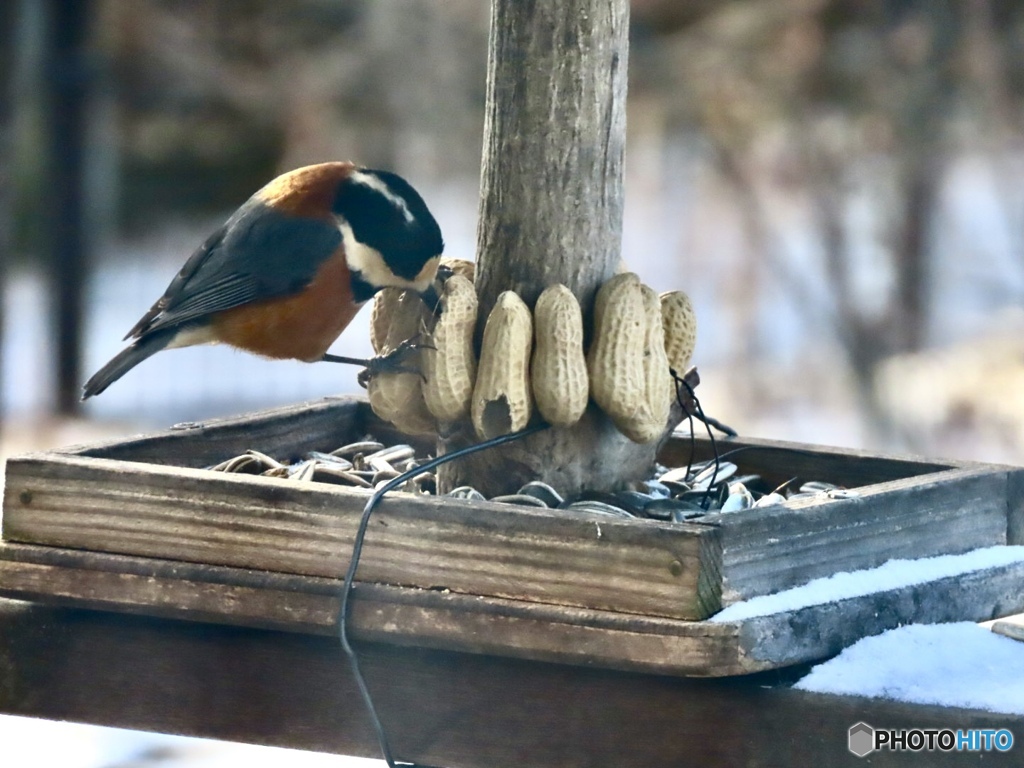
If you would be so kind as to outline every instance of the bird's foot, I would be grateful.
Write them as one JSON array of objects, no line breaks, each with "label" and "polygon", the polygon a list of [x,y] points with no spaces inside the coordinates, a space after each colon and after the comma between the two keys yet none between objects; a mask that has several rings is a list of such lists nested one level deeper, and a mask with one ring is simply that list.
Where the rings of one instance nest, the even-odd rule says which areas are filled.
[{"label": "bird's foot", "polygon": [[370,380],[376,375],[384,373],[411,373],[423,375],[418,366],[407,364],[408,359],[418,351],[424,349],[435,349],[431,345],[422,343],[422,333],[404,341],[392,350],[365,361],[364,369],[357,375],[357,380],[361,386],[365,388]]}]

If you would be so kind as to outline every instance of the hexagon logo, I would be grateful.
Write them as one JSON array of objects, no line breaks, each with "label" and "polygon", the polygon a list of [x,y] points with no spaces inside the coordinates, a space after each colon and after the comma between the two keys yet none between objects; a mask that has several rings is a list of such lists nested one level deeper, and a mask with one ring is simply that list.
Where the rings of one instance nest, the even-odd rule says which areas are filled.
[{"label": "hexagon logo", "polygon": [[874,741],[874,728],[863,722],[858,722],[849,728],[848,735],[848,748],[851,753],[859,757],[863,757],[874,751],[873,743]]}]

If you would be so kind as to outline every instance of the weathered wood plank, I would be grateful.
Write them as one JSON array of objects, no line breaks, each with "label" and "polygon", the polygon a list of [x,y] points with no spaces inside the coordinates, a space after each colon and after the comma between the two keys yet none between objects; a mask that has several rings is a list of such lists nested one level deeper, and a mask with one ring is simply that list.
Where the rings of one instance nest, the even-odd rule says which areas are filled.
[{"label": "weathered wood plank", "polygon": [[746,652],[751,670],[766,662],[773,666],[790,666],[833,656],[859,639],[910,623],[937,623],[957,621],[982,621],[1008,615],[1024,609],[1024,562],[1016,562],[923,583],[796,610],[746,619],[740,623],[741,646]]},{"label": "weathered wood plank", "polygon": [[[135,437],[115,439],[60,449],[61,453],[165,465],[204,467],[254,447],[283,460],[309,450],[331,448],[369,433],[393,440],[413,441],[373,415],[364,397],[339,396],[233,417],[192,424]],[[741,437],[716,439],[718,451],[730,454],[746,471],[764,474],[768,478],[782,481],[797,475],[807,479],[821,479],[852,488],[971,465],[964,462],[928,460],[920,457],[879,455],[869,451]],[[690,436],[676,433],[665,445],[658,457],[667,466],[684,466],[691,458]],[[698,435],[693,442],[693,456],[698,462],[713,457],[711,441]]]},{"label": "weathered wood plank", "polygon": [[1008,482],[1007,499],[1008,505],[1007,544],[1024,544],[1024,469],[1018,467],[1008,468]]},{"label": "weathered wood plank", "polygon": [[[882,455],[863,450],[743,437],[731,438],[720,437],[714,442],[720,456],[741,466],[742,472],[760,474],[770,483],[776,485],[796,477],[806,480],[822,480],[847,488],[856,488],[955,468],[980,465],[949,461],[937,461],[911,456]],[[675,433],[659,454],[659,460],[668,467],[685,466],[688,462],[709,460],[714,457],[714,449],[709,438],[697,436],[692,447],[689,435]]]},{"label": "weathered wood plank", "polygon": [[[847,728],[859,720],[895,728],[1011,728],[1021,737],[1010,715],[808,693],[781,687],[778,675],[719,680],[684,679],[367,643],[359,645],[361,663],[398,759],[457,768],[510,765],[553,768],[719,765],[779,768],[807,765],[835,768],[861,764],[846,751]],[[36,606],[0,600],[0,712],[365,756],[379,756],[373,732],[337,642],[327,638]],[[924,764],[931,766],[1020,765],[1017,748],[1008,752],[931,753],[927,756],[879,751],[869,757],[874,768]]]},{"label": "weathered wood plank", "polygon": [[[404,644],[661,673],[705,675],[743,674],[748,671],[739,652],[736,627],[730,625],[689,622],[384,585],[358,584],[350,624],[354,637]],[[335,635],[340,580],[295,576],[24,545],[0,544],[0,596],[59,605],[306,633]]]},{"label": "weathered wood plank", "polygon": [[[713,526],[613,520],[556,511],[397,494],[383,500],[370,527],[358,574],[364,581],[449,590],[464,593],[688,619],[701,619],[720,608],[720,555]],[[81,457],[48,455],[10,460],[7,464],[3,526],[5,540],[333,578],[345,573],[357,523],[369,494],[359,490],[321,484],[299,484],[283,480]]]},{"label": "weathered wood plank", "polygon": [[[858,639],[908,623],[990,619],[1024,609],[1024,561],[918,584],[733,622],[691,622],[383,585],[358,584],[352,611],[352,635],[365,640],[662,674],[706,677],[740,675],[828,658]],[[340,581],[24,545],[0,544],[0,596],[71,606],[313,634],[335,635]]]},{"label": "weathered wood plank", "polygon": [[115,439],[62,449],[59,453],[132,461],[143,463],[189,467],[204,467],[254,448],[284,460],[310,450],[331,450],[345,443],[361,438],[369,424],[366,417],[369,413],[365,398],[340,396],[233,417],[179,425],[173,428],[135,437]]},{"label": "weathered wood plank", "polygon": [[860,488],[856,497],[835,499],[804,499],[742,513],[709,515],[704,520],[721,528],[723,605],[788,588],[835,572],[875,567],[892,558],[912,558],[964,552],[975,548],[1006,543],[1007,497],[1007,474],[996,468],[948,470],[921,477],[912,477]]}]

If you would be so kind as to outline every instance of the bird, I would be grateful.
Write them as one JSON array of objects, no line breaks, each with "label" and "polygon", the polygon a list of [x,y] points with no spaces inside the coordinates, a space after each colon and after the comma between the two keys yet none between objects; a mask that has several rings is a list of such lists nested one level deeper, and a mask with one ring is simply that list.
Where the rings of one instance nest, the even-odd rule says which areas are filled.
[{"label": "bird", "polygon": [[302,167],[280,175],[254,194],[190,256],[163,294],[123,338],[132,342],[84,383],[82,400],[100,394],[135,366],[161,350],[210,343],[223,343],[267,358],[360,363],[364,361],[326,353],[363,304],[387,286],[409,289],[436,301],[434,282],[444,245],[441,230],[421,196],[407,181],[395,173],[361,167],[349,162],[328,162]]}]

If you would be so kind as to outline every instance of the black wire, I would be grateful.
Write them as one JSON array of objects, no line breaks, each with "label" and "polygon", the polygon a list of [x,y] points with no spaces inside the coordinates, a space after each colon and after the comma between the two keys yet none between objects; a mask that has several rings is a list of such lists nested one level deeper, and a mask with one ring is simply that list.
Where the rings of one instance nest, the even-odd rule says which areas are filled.
[{"label": "black wire", "polygon": [[[696,438],[694,426],[694,416],[689,410],[684,408],[684,410],[687,414],[688,418],[688,424],[690,432],[690,449],[686,469],[685,477],[689,478],[696,452]],[[677,397],[677,401],[681,402],[678,383],[676,385]],[[675,371],[672,370],[673,377],[675,377]]]},{"label": "black wire", "polygon": [[[342,588],[339,612],[339,637],[342,647],[349,658],[351,669],[375,730],[383,757],[389,768],[396,768],[385,732],[377,712],[354,650],[349,641],[347,628],[350,597],[370,517],[384,495],[419,475],[432,470],[441,465],[477,452],[520,439],[548,428],[549,424],[543,423],[518,432],[493,438],[437,457],[392,479],[376,490],[365,505],[355,536],[351,557]],[[401,763],[406,766],[416,766],[411,763]]]},{"label": "black wire", "polygon": [[698,417],[706,426],[714,427],[727,436],[732,437],[738,437],[738,432],[733,428],[723,423],[717,419],[701,412]]},{"label": "black wire", "polygon": [[[693,389],[685,379],[679,376],[674,369],[669,369],[675,383],[677,400],[682,407],[683,405],[680,389],[680,385],[686,389],[697,410],[698,417],[705,425],[714,456],[714,464],[715,468],[700,504],[701,508],[706,511],[709,506],[711,490],[720,469],[720,458],[715,438],[711,426]],[[691,425],[691,441],[695,440]]]}]

